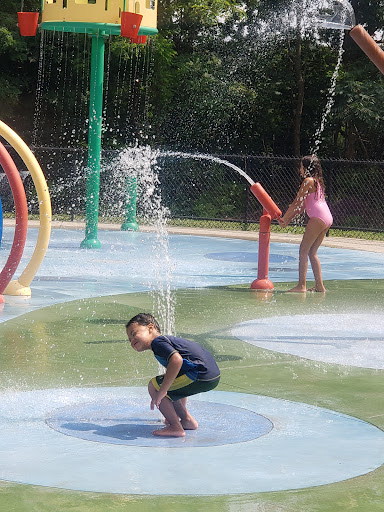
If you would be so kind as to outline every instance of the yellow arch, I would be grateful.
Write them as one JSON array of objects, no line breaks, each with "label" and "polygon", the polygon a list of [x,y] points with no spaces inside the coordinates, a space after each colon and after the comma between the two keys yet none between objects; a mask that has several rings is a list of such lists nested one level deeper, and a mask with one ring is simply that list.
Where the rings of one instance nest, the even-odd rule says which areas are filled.
[{"label": "yellow arch", "polygon": [[45,256],[50,239],[52,214],[50,197],[46,181],[42,171],[36,159],[31,151],[21,138],[10,128],[0,120],[0,134],[16,151],[23,161],[30,173],[36,189],[39,203],[40,223],[38,236],[35,249],[31,258],[18,280],[14,280],[9,283],[4,292],[5,295],[31,295],[30,285],[38,270]]}]

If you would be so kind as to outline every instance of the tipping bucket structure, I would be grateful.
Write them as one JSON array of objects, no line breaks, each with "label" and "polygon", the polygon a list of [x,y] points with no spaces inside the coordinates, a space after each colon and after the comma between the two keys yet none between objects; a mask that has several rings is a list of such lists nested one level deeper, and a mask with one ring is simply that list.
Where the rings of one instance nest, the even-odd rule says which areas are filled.
[{"label": "tipping bucket structure", "polygon": [[[123,36],[130,39],[134,43],[143,45],[146,41],[146,37],[157,34],[157,6],[158,0],[72,0],[48,0],[41,2],[42,10],[40,29],[54,31],[58,33],[65,32],[87,34],[92,38],[91,63],[89,97],[88,159],[87,164],[86,220],[85,237],[81,244],[82,248],[100,248],[101,244],[97,238],[99,206],[100,168],[101,156],[102,119],[105,39],[113,35]],[[34,35],[32,28],[28,29],[20,26],[21,35]],[[38,13],[29,13],[34,15],[38,17]]]},{"label": "tipping bucket structure", "polygon": [[39,14],[38,12],[18,12],[18,24],[21,36],[35,36],[37,31]]}]

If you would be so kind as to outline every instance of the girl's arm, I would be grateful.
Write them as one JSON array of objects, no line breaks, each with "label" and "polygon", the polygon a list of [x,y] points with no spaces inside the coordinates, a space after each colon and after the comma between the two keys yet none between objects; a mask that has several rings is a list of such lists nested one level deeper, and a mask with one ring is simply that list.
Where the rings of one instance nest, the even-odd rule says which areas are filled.
[{"label": "girl's arm", "polygon": [[156,393],[155,397],[151,400],[151,409],[153,410],[155,406],[159,407],[161,400],[166,396],[169,389],[176,378],[180,370],[183,363],[183,360],[181,356],[177,351],[170,358],[160,389]]},{"label": "girl's arm", "polygon": [[279,219],[279,223],[281,227],[286,227],[295,216],[303,212],[305,208],[304,200],[307,195],[315,191],[315,186],[314,179],[311,177],[305,178],[297,194],[295,199],[288,209],[284,216]]}]

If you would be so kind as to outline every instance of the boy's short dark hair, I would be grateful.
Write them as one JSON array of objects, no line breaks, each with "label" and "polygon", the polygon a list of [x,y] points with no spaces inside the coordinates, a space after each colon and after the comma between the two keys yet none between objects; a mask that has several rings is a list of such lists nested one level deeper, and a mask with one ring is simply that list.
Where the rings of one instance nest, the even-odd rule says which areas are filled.
[{"label": "boy's short dark hair", "polygon": [[139,313],[129,320],[127,324],[126,325],[126,329],[131,325],[134,323],[138,323],[140,325],[144,326],[148,325],[152,323],[155,327],[156,330],[160,333],[161,333],[160,327],[157,320],[150,314],[146,313]]}]

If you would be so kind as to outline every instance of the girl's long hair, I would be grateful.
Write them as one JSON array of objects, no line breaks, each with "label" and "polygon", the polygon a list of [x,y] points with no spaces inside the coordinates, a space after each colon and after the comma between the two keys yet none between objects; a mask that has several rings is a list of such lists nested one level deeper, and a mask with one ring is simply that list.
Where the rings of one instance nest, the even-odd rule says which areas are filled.
[{"label": "girl's long hair", "polygon": [[[319,193],[325,195],[325,188],[324,184],[322,168],[320,162],[320,161],[316,155],[309,155],[303,157],[301,161],[305,172],[305,177],[311,177],[314,179],[316,190],[316,194],[318,197]],[[318,186],[320,184],[320,192]]]}]

